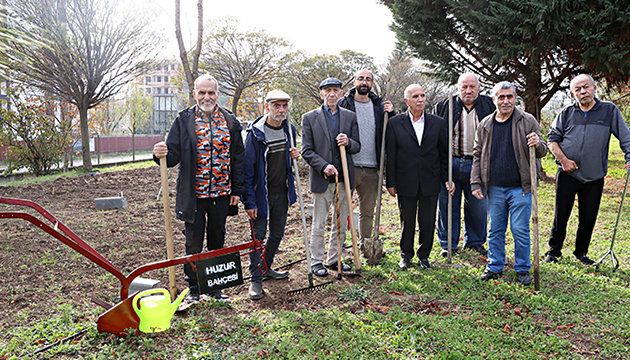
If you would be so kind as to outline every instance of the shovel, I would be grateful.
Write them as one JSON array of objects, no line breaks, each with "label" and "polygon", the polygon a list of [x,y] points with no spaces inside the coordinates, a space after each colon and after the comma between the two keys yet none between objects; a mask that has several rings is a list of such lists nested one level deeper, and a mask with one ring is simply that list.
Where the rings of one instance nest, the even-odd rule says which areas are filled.
[{"label": "shovel", "polygon": [[367,259],[367,264],[373,266],[378,264],[383,255],[383,242],[379,239],[380,233],[380,219],[382,196],[382,186],[384,174],[385,156],[386,129],[388,121],[388,113],[384,112],[384,118],[382,140],[380,155],[378,186],[376,190],[378,195],[377,198],[377,202],[375,211],[374,232],[373,236],[369,244],[363,244],[364,255]]},{"label": "shovel", "polygon": [[[316,285],[313,282],[313,275],[311,265],[311,256],[309,243],[307,226],[304,208],[304,204],[298,165],[296,158],[291,160],[297,186],[302,222],[304,237],[303,235],[306,256],[308,277],[309,286],[288,291],[287,294],[291,295],[296,294],[309,292],[316,289],[320,289],[332,283],[332,281],[330,281]],[[289,128],[289,139],[291,147],[296,147],[290,125]]]},{"label": "shovel", "polygon": [[357,244],[357,235],[355,226],[353,209],[352,202],[352,194],[350,186],[350,178],[348,170],[346,150],[345,146],[339,146],[340,152],[344,177],[344,182],[347,200],[348,209],[350,226],[352,241],[354,260],[355,267],[355,271],[354,275],[361,276],[361,264]]}]

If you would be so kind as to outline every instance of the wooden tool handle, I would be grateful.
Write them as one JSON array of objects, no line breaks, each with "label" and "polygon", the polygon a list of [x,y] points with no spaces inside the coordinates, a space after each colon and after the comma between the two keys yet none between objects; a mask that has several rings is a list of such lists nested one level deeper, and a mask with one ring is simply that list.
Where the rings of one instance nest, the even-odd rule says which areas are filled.
[{"label": "wooden tool handle", "polygon": [[[166,234],[167,246],[167,256],[169,260],[174,258],[173,240],[172,233],[172,226],[169,195],[168,184],[168,179],[166,157],[160,157],[160,167],[163,201]],[[169,291],[173,302],[177,297],[177,292],[175,272],[175,268],[172,266],[168,268],[169,274]]]},{"label": "wooden tool handle", "polygon": [[539,291],[540,289],[539,247],[538,230],[539,230],[538,219],[537,189],[537,167],[536,156],[534,147],[529,147],[530,163],[531,187],[532,209],[532,232],[533,256],[533,261],[534,285],[535,291]]},{"label": "wooden tool handle", "polygon": [[348,168],[346,150],[345,146],[339,146],[340,152],[344,177],[344,182],[346,193],[348,207],[350,228],[352,237],[353,252],[355,265],[357,272],[361,270],[361,264],[358,249],[356,233],[356,230],[354,222],[354,216],[352,202],[352,193],[350,185],[350,178]]}]

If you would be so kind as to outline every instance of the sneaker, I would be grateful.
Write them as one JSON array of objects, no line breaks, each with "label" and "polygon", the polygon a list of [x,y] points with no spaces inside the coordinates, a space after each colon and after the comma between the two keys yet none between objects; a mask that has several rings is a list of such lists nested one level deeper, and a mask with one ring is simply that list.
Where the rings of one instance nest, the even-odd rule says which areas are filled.
[{"label": "sneaker", "polygon": [[[448,249],[443,249],[440,251],[440,255],[445,258],[448,257]],[[453,248],[451,251],[451,257],[459,252],[459,248]]]},{"label": "sneaker", "polygon": [[431,267],[429,262],[428,259],[420,259],[419,262],[419,266],[424,269],[427,269]]},{"label": "sneaker", "polygon": [[328,272],[321,263],[317,264],[312,265],[312,273],[317,276],[322,277],[327,276],[328,274]]},{"label": "sneaker", "polygon": [[[352,270],[351,266],[342,262],[341,265],[341,270],[344,272],[348,272]],[[335,262],[329,265],[325,265],[325,267],[330,269],[334,271],[337,271],[338,269],[338,264],[339,263]]]},{"label": "sneaker", "polygon": [[257,300],[261,299],[263,295],[263,291],[262,284],[261,282],[252,282],[250,283],[249,292],[249,298],[252,300]]},{"label": "sneaker", "polygon": [[486,268],[486,269],[482,275],[481,274],[480,278],[482,281],[486,281],[492,279],[499,278],[502,276],[502,272],[495,273]]},{"label": "sneaker", "polygon": [[594,265],[595,263],[595,261],[594,261],[586,256],[587,255],[583,255],[580,259],[579,257],[579,261],[586,265]]},{"label": "sneaker", "polygon": [[474,244],[476,245],[467,246],[463,247],[466,249],[470,249],[475,251],[481,255],[483,256],[487,256],[488,251],[480,244]]},{"label": "sneaker", "polygon": [[399,263],[399,267],[401,270],[405,270],[410,267],[410,261],[409,259],[401,258],[400,262]]},{"label": "sneaker", "polygon": [[531,278],[529,272],[518,272],[517,275],[517,281],[524,286],[527,286],[531,284]]},{"label": "sneaker", "polygon": [[198,301],[200,300],[200,296],[199,287],[195,285],[189,287],[189,291],[185,298],[185,300],[190,301]]},{"label": "sneaker", "polygon": [[550,253],[547,253],[547,254],[544,260],[542,261],[545,263],[558,263],[559,261],[559,259]]},{"label": "sneaker", "polygon": [[209,292],[208,295],[218,301],[222,302],[226,302],[230,300],[229,296],[225,294],[220,290],[216,290],[218,291]]},{"label": "sneaker", "polygon": [[272,269],[268,269],[267,273],[263,275],[263,281],[272,279],[273,280],[278,280],[283,279],[288,277],[289,273],[288,271],[276,271]]}]

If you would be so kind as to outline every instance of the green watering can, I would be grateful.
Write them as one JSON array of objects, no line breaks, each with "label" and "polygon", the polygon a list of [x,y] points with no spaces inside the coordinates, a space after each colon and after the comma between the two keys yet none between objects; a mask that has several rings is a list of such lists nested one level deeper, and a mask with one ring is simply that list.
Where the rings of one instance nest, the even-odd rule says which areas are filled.
[{"label": "green watering can", "polygon": [[[146,290],[136,295],[132,304],[133,308],[140,319],[139,326],[139,330],[145,333],[161,332],[170,328],[171,324],[171,319],[179,305],[189,291],[187,287],[172,304],[169,292],[164,288]],[[137,306],[139,301],[140,307]]]}]

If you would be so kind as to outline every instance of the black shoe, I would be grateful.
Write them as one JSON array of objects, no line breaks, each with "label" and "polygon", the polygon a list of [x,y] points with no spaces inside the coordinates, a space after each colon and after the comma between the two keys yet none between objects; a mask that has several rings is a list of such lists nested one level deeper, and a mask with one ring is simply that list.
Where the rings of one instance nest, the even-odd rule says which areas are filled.
[{"label": "black shoe", "polygon": [[230,300],[229,296],[225,294],[220,290],[216,290],[218,291],[213,291],[208,293],[208,295],[218,301],[222,302],[226,302]]},{"label": "black shoe", "polygon": [[405,270],[409,268],[410,266],[410,260],[408,259],[402,258],[399,263],[399,267],[401,270]]},{"label": "black shoe", "polygon": [[544,260],[542,261],[545,263],[558,263],[559,261],[559,259],[550,253],[547,253],[547,254]]},{"label": "black shoe", "polygon": [[527,286],[531,284],[531,278],[529,272],[518,272],[517,275],[517,281],[524,286]]},{"label": "black shoe", "polygon": [[420,259],[419,262],[419,266],[424,269],[427,269],[431,267],[429,262],[428,259]]},{"label": "black shoe", "polygon": [[594,261],[586,256],[587,255],[583,255],[580,259],[579,257],[579,261],[586,265],[594,265],[595,263],[595,261]]},{"label": "black shoe", "polygon": [[250,285],[248,294],[250,299],[253,300],[258,300],[262,298],[263,294],[263,292],[262,283],[256,282],[251,282]]},{"label": "black shoe", "polygon": [[[341,270],[344,272],[348,272],[352,270],[351,266],[342,262],[341,265]],[[339,270],[338,269],[338,264],[337,262],[333,262],[335,263],[329,265],[325,265],[325,267],[335,271]]]},{"label": "black shoe", "polygon": [[467,246],[463,247],[466,249],[470,249],[475,251],[481,255],[483,256],[487,256],[488,251],[480,244],[474,244],[476,245]]},{"label": "black shoe", "polygon": [[189,287],[189,291],[185,298],[189,301],[198,301],[200,300],[200,296],[199,287],[196,285],[194,285]]},{"label": "black shoe", "polygon": [[[443,249],[440,251],[440,255],[445,258],[448,257],[448,249]],[[459,252],[459,248],[453,248],[451,251],[451,257]]]},{"label": "black shoe", "polygon": [[499,278],[502,276],[502,272],[496,273],[486,269],[482,275],[480,277],[481,280],[484,281],[491,280],[489,279]]},{"label": "black shoe", "polygon": [[263,280],[268,280],[272,279],[273,280],[278,280],[287,278],[289,276],[289,272],[287,271],[276,271],[272,269],[269,268],[266,274],[263,275]]},{"label": "black shoe", "polygon": [[312,273],[317,276],[322,277],[327,276],[328,274],[328,272],[321,263],[317,264],[312,265]]}]

